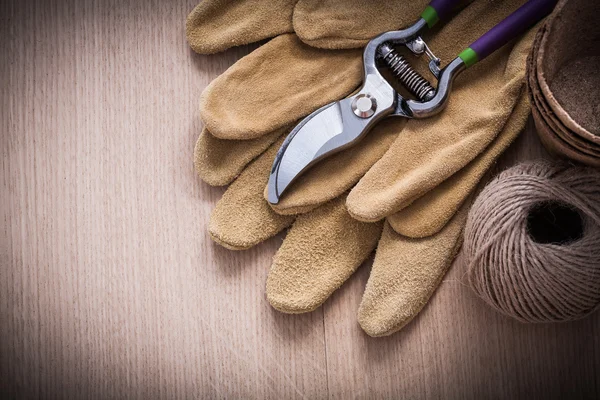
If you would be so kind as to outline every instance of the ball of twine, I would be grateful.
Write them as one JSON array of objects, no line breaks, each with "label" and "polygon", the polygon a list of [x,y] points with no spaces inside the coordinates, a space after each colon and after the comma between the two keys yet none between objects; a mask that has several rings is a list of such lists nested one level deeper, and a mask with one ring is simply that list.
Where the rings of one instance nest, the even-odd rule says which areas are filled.
[{"label": "ball of twine", "polygon": [[500,174],[480,193],[469,214],[465,231],[464,247],[470,285],[480,297],[498,311],[524,322],[552,322],[576,320],[594,311],[600,305],[600,171],[591,168],[537,162],[518,165]]}]

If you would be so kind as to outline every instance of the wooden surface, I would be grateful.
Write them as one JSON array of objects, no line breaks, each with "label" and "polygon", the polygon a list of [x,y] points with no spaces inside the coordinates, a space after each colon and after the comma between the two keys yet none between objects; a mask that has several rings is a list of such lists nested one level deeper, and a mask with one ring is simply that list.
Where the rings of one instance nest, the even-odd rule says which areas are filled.
[{"label": "wooden surface", "polygon": [[[224,190],[200,183],[193,171],[192,150],[201,126],[196,110],[201,89],[249,49],[239,48],[217,56],[197,56],[186,47],[182,23],[195,1],[142,1],[92,0],[45,1],[11,0],[0,4],[1,149],[0,194],[0,394],[15,398],[309,398],[598,398],[600,382],[600,319],[598,315],[572,324],[525,326],[500,316],[479,301],[465,285],[460,265],[455,265],[425,310],[405,330],[386,339],[371,339],[361,331],[356,321],[356,312],[370,268],[365,265],[328,303],[309,315],[287,316],[272,310],[263,296],[267,270],[281,236],[247,252],[231,252],[212,243],[205,232],[210,211]],[[542,154],[535,135],[528,133],[511,151],[502,165]]]}]

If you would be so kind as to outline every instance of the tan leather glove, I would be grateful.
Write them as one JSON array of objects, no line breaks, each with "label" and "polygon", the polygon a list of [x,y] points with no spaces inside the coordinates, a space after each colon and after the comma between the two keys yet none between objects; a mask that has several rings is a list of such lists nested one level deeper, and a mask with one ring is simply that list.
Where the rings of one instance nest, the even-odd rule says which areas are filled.
[{"label": "tan leather glove", "polygon": [[360,0],[204,0],[189,14],[186,25],[186,35],[193,50],[202,54],[212,54],[232,47],[256,42],[286,33],[296,32],[303,42],[317,48],[334,49],[361,48],[372,38],[383,32],[404,27],[415,21],[417,17],[427,5],[428,0],[372,0],[367,3]]},{"label": "tan leather glove", "polygon": [[[507,46],[458,77],[448,108],[440,115],[424,121],[387,120],[381,123],[357,146],[325,160],[300,179],[274,211],[264,199],[264,189],[275,154],[281,142],[278,136],[287,132],[298,119],[325,104],[347,95],[361,83],[360,50],[328,51],[311,48],[291,34],[279,36],[239,61],[207,88],[202,97],[201,116],[207,127],[200,136],[195,152],[195,163],[200,176],[209,183],[221,185],[234,180],[214,210],[209,227],[210,236],[227,248],[242,249],[256,245],[294,223],[274,260],[267,283],[267,298],[276,309],[291,313],[311,311],[323,303],[356,269],[379,243],[373,268],[359,312],[360,325],[372,336],[390,335],[409,322],[421,309],[439,284],[458,248],[470,195],[485,172],[522,129],[528,114],[528,104],[523,89],[525,59],[532,39],[531,32],[513,46]],[[484,2],[475,2],[426,40],[442,60],[450,60],[475,39],[519,6],[521,1],[505,1],[491,6]],[[355,220],[346,210],[346,193],[367,173],[348,197],[348,207],[353,216],[366,222]],[[354,7],[370,7],[349,2]]]}]

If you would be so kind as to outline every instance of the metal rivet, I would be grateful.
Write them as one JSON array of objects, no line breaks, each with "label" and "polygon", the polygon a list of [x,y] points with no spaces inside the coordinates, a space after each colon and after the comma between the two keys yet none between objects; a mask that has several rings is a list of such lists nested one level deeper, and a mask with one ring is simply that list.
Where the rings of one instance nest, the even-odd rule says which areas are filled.
[{"label": "metal rivet", "polygon": [[356,97],[352,103],[352,110],[358,117],[363,118],[368,118],[374,115],[377,108],[376,100],[367,94],[361,94]]}]

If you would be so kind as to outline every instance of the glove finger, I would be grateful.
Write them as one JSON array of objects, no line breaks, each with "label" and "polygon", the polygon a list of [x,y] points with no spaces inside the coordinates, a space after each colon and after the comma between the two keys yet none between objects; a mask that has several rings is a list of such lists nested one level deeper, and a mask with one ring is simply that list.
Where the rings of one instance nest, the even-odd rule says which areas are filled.
[{"label": "glove finger", "polygon": [[530,105],[528,97],[524,91],[503,130],[487,149],[468,165],[438,186],[402,210],[388,217],[387,220],[392,228],[399,234],[413,238],[423,238],[436,234],[448,223],[468,197],[476,190],[478,184],[491,167],[516,138],[524,128],[530,112]]},{"label": "glove finger", "polygon": [[263,189],[268,180],[268,175],[278,149],[283,141],[283,137],[277,141],[264,153],[250,164],[229,187],[217,204],[211,215],[209,223],[209,234],[214,241],[229,249],[236,250],[247,249],[266,240],[280,232],[291,224],[295,218],[288,216],[282,216],[273,211],[263,197]]},{"label": "glove finger", "polygon": [[383,223],[362,223],[351,218],[345,210],[345,196],[341,197],[323,205],[310,213],[299,216],[274,258],[267,281],[266,289],[268,301],[275,309],[287,313],[300,313],[312,311],[318,307],[353,274],[356,269],[367,259],[374,249],[380,236]]},{"label": "glove finger", "polygon": [[186,34],[188,42],[194,51],[201,54],[210,54],[222,51],[232,47],[255,42],[293,31],[292,20],[293,9],[297,0],[260,0],[250,1],[228,0],[203,0],[194,8],[187,18],[186,25]]},{"label": "glove finger", "polygon": [[[353,187],[375,162],[381,158],[389,148],[404,126],[406,120],[390,119],[379,123],[355,148],[347,149],[317,164],[306,173],[300,176],[277,205],[271,205],[276,212],[285,215],[291,215],[305,213],[324,203],[340,196]],[[267,189],[265,187],[265,198],[268,198]]]},{"label": "glove finger", "polygon": [[383,32],[394,30],[408,26],[416,21],[418,17],[428,4],[429,0],[408,1],[404,0],[374,0],[367,2],[363,0],[300,0],[296,5],[293,15],[293,25],[295,31],[302,41],[314,47],[329,49],[359,48],[364,46],[371,39]]},{"label": "glove finger", "polygon": [[377,250],[371,273],[358,312],[358,321],[365,332],[372,337],[386,336],[398,331],[414,318],[426,304],[440,283],[458,251],[462,240],[462,233],[471,201],[469,199],[452,220],[436,235],[423,239],[411,239],[399,235],[386,223]]},{"label": "glove finger", "polygon": [[457,85],[445,111],[438,116],[419,121],[409,121],[406,127],[379,162],[374,165],[348,196],[347,208],[355,218],[365,221],[375,221],[400,211],[466,166],[490,145],[504,127],[524,89],[524,65],[534,32],[530,32],[512,51],[507,47],[466,72],[461,76],[470,79],[467,85]]},{"label": "glove finger", "polygon": [[222,186],[231,183],[242,171],[249,163],[261,154],[279,138],[290,130],[290,127],[285,127],[253,140],[225,140],[214,137],[207,129],[203,129],[196,143],[194,151],[194,162],[196,171],[202,180],[208,184],[214,186]]},{"label": "glove finger", "polygon": [[224,139],[251,139],[263,136],[292,123],[322,106],[346,96],[360,84],[362,72],[361,52],[357,50],[326,51],[312,48],[301,42],[295,35],[289,34],[276,37],[250,54],[242,58],[209,85],[202,94],[200,109],[202,119],[206,127],[214,136]]}]

